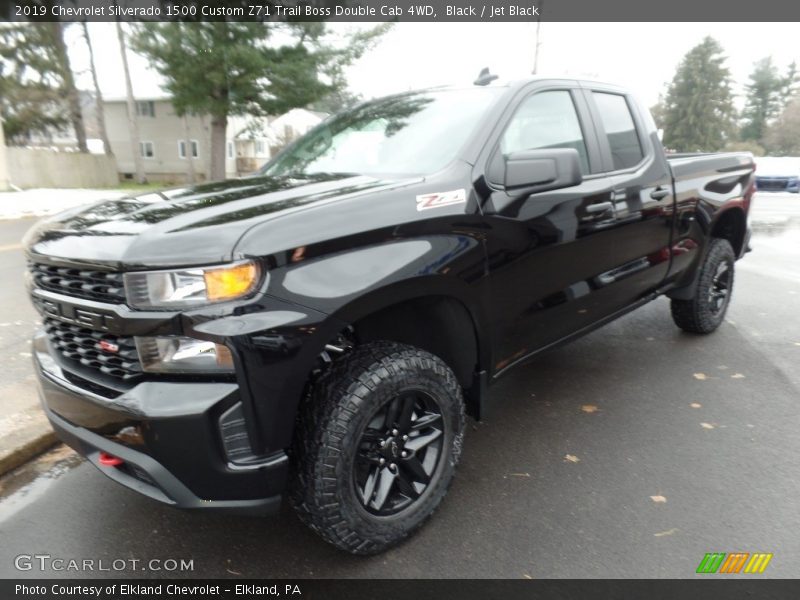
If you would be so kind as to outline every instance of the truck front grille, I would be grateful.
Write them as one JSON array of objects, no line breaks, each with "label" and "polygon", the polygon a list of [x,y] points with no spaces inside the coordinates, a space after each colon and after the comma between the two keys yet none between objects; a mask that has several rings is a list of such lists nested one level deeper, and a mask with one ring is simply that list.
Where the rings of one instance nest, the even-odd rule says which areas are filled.
[{"label": "truck front grille", "polygon": [[29,265],[35,287],[70,296],[107,303],[120,304],[125,303],[125,294],[122,273],[75,267],[63,267],[32,262]]},{"label": "truck front grille", "polygon": [[65,358],[76,361],[84,366],[123,380],[127,380],[142,374],[142,369],[133,337],[117,336],[84,328],[66,323],[47,317],[44,321],[45,330],[53,346]]}]

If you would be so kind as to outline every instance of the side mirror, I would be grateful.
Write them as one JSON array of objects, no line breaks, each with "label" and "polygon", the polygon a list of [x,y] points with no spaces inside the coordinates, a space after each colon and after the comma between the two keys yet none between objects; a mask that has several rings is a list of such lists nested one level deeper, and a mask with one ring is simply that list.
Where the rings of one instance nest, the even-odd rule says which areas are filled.
[{"label": "side mirror", "polygon": [[556,148],[519,151],[505,157],[505,170],[503,182],[508,193],[512,194],[519,192],[532,193],[569,187],[582,183],[581,165],[578,150],[571,148]]}]

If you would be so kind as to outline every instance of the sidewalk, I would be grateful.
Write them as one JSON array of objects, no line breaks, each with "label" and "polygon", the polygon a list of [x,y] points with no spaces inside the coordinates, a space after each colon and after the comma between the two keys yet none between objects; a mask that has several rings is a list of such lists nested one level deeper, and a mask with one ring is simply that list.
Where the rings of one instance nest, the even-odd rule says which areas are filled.
[{"label": "sidewalk", "polygon": [[108,198],[120,197],[126,194],[118,190],[48,189],[37,189],[18,192],[0,192],[0,285],[0,350],[3,355],[3,369],[0,375],[0,399],[0,475],[18,467],[56,443],[56,439],[48,422],[40,407],[31,361],[30,340],[34,332],[40,325],[39,316],[30,304],[23,281],[26,263],[21,244],[21,238],[34,221],[28,217],[52,214],[65,209]]},{"label": "sidewalk", "polygon": [[38,325],[38,317],[32,307],[21,302],[14,306],[7,306],[7,296],[3,295],[2,314],[7,315],[12,311],[14,317],[21,320],[0,322],[0,348],[4,355],[4,366],[0,386],[0,395],[3,399],[2,410],[0,414],[0,475],[18,467],[56,443],[56,439],[46,418],[40,407],[29,346],[31,336]]},{"label": "sidewalk", "polygon": [[53,214],[66,209],[106,199],[113,199],[127,195],[126,192],[114,189],[105,190],[87,189],[32,189],[18,192],[0,192],[0,219],[12,219]]}]

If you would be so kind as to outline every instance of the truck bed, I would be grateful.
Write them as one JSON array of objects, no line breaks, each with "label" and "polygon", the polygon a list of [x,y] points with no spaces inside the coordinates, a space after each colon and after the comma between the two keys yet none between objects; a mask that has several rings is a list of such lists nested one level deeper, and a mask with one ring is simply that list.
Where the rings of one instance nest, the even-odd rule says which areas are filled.
[{"label": "truck bed", "polygon": [[730,152],[726,153],[691,153],[667,154],[666,157],[676,182],[705,175],[729,173],[733,176],[742,175],[744,171],[754,171],[755,165],[752,155],[747,152]]}]

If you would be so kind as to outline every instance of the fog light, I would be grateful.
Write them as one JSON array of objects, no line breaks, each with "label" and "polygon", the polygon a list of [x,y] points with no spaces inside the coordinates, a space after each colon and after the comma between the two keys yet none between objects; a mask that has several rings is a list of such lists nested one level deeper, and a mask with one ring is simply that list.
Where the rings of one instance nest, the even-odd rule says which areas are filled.
[{"label": "fog light", "polygon": [[234,370],[231,352],[227,347],[213,342],[186,337],[136,337],[136,343],[143,370],[147,372],[177,374],[184,373],[232,373]]}]

